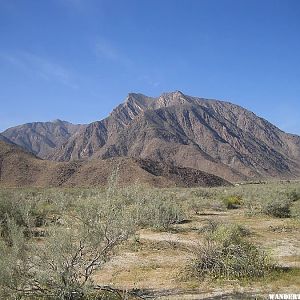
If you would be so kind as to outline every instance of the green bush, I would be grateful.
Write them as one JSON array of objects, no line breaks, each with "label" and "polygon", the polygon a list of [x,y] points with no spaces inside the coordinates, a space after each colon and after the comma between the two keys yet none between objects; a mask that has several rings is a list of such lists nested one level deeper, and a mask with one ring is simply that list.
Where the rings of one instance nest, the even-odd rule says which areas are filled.
[{"label": "green bush", "polygon": [[224,198],[223,197],[223,202],[225,205],[227,209],[235,209],[239,207],[242,203],[242,197],[238,195],[230,195],[232,196],[228,196]]},{"label": "green bush", "polygon": [[151,193],[143,196],[137,199],[134,208],[136,212],[136,218],[138,226],[144,227],[148,227],[157,229],[168,230],[171,225],[179,223],[184,220],[186,216],[181,206],[168,197],[163,195],[163,194],[159,192],[157,193]]},{"label": "green bush", "polygon": [[5,192],[1,191],[0,196],[0,233],[1,237],[5,239],[9,238],[9,222],[12,222],[16,224],[16,226],[23,227],[24,231],[28,231],[34,222],[34,218],[31,217],[30,212],[30,204],[21,197],[17,197],[14,193]]},{"label": "green bush", "polygon": [[215,278],[234,279],[250,279],[266,275],[273,267],[267,255],[253,244],[244,238],[246,231],[240,226],[225,225],[219,224],[220,225],[211,227],[207,234],[204,244],[200,245],[196,251],[196,258],[192,263],[192,270],[193,274],[200,278],[207,276]]},{"label": "green bush", "polygon": [[282,200],[269,201],[264,204],[262,208],[262,212],[267,215],[280,218],[289,218],[291,215],[291,207],[292,203],[291,200],[286,199],[282,199]]}]

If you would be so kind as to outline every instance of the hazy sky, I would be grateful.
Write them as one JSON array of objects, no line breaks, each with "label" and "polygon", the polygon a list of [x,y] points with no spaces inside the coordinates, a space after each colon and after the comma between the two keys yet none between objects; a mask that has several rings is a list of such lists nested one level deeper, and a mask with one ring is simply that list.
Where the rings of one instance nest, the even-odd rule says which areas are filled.
[{"label": "hazy sky", "polygon": [[120,0],[0,0],[0,131],[8,127],[27,122],[52,120],[58,118],[76,123],[87,123],[104,117],[131,92],[139,92],[151,96],[159,96],[162,92],[178,90],[189,95],[225,100],[244,106],[288,132],[300,134],[300,1],[281,0]]}]

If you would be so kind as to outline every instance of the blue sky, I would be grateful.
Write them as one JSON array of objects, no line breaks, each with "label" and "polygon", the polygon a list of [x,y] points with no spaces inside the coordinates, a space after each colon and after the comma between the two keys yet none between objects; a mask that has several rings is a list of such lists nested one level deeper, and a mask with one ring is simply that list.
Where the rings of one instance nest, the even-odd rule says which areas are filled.
[{"label": "blue sky", "polygon": [[166,91],[180,90],[188,95],[225,100],[244,106],[288,132],[300,134],[300,1],[294,0],[99,0],[0,0],[0,131],[8,127],[27,122],[53,120],[58,118],[76,123],[85,123],[105,118],[115,106],[124,100],[128,92],[139,92],[151,96],[157,96]]}]

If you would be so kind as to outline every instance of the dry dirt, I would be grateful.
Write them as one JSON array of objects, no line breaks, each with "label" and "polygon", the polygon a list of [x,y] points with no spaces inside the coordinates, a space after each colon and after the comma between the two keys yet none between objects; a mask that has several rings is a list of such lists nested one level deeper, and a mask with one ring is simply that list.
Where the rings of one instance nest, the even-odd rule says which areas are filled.
[{"label": "dry dirt", "polygon": [[290,274],[284,274],[268,280],[251,282],[225,281],[213,281],[207,280],[201,281],[193,279],[186,275],[186,267],[193,258],[192,249],[203,240],[203,234],[199,233],[199,229],[205,224],[207,220],[212,218],[220,221],[244,225],[250,232],[249,238],[255,243],[263,248],[283,267],[300,268],[300,222],[283,219],[277,219],[264,216],[246,216],[244,210],[233,210],[224,212],[213,212],[207,211],[205,215],[195,215],[191,221],[184,224],[176,225],[171,232],[163,232],[147,230],[141,230],[137,236],[123,245],[114,258],[101,270],[96,273],[94,279],[98,285],[110,285],[124,289],[136,289],[141,291],[145,298],[178,300],[191,299],[257,299],[266,299],[266,295],[270,293],[297,293],[300,289],[300,271]]}]

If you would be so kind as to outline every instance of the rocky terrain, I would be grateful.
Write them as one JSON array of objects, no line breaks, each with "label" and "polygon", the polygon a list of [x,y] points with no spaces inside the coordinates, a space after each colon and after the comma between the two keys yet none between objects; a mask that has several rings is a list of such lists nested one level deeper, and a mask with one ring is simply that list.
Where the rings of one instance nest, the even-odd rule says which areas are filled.
[{"label": "rocky terrain", "polygon": [[64,143],[67,142],[70,137],[76,135],[76,132],[85,127],[85,125],[75,125],[68,122],[59,120],[56,120],[52,122],[37,122],[29,123],[11,128],[8,129],[3,132],[2,135],[5,139],[2,140],[6,142],[10,141],[22,147],[26,150],[33,153],[41,158],[45,158]]},{"label": "rocky terrain", "polygon": [[0,135],[0,141],[6,142],[7,143],[12,144],[12,142],[7,138],[1,134]]},{"label": "rocky terrain", "polygon": [[58,161],[74,161],[83,159],[96,160],[117,157],[129,157],[137,159],[146,159],[171,166],[196,169],[219,176],[230,181],[237,181],[255,178],[295,178],[300,176],[300,137],[283,132],[272,124],[241,107],[228,102],[192,97],[177,91],[170,93],[165,93],[157,98],[148,97],[141,94],[130,93],[124,102],[114,109],[110,115],[103,120],[80,126],[61,121],[52,123],[35,123],[23,125],[9,129],[2,133],[5,137],[42,158]]},{"label": "rocky terrain", "polygon": [[172,167],[164,165],[160,165],[155,162],[138,160],[131,158],[113,158],[105,160],[80,160],[68,162],[58,162],[43,160],[38,158],[32,154],[23,150],[21,147],[0,141],[0,187],[80,187],[105,186],[113,170],[118,169],[118,183],[121,185],[131,185],[136,183],[159,187],[181,186],[182,187],[231,185],[221,178],[195,169],[187,168]]}]

